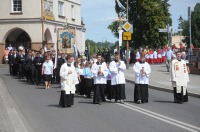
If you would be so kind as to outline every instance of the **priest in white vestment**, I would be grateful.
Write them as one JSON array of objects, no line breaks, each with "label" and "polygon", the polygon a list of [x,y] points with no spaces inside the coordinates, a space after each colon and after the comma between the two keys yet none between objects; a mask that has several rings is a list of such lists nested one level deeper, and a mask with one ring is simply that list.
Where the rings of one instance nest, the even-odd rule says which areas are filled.
[{"label": "priest in white vestment", "polygon": [[101,54],[98,54],[97,57],[97,62],[93,64],[91,70],[93,75],[94,83],[94,92],[93,103],[96,104],[101,104],[106,101],[105,98],[105,94],[104,92],[106,87],[107,81],[107,77],[108,71],[107,66],[105,62],[102,62]]},{"label": "priest in white vestment", "polygon": [[146,62],[145,61],[145,56],[143,55],[140,56],[140,61],[135,63],[135,65],[133,67],[135,74],[135,81],[134,98],[134,102],[139,103],[137,104],[144,103],[148,103],[148,99],[149,95],[148,90],[149,79],[151,71],[150,65]]},{"label": "priest in white vestment", "polygon": [[176,59],[175,59],[171,62],[170,73],[170,81],[172,82],[172,86],[174,90],[174,101],[175,103],[179,103],[188,102],[187,87],[188,81],[189,83],[188,67],[187,68],[186,63],[185,61],[181,59],[181,52],[179,51],[177,52],[176,53]]},{"label": "priest in white vestment", "polygon": [[124,71],[126,70],[126,66],[124,62],[120,58],[120,56],[118,52],[116,52],[115,55],[115,60],[111,62],[109,67],[111,74],[111,87],[109,92],[108,90],[108,99],[110,100],[115,99],[115,102],[121,101],[119,102],[124,103],[124,99],[126,98],[125,91],[125,78]]},{"label": "priest in white vestment", "polygon": [[74,61],[74,57],[70,55],[68,55],[67,58],[67,62],[62,65],[60,69],[61,85],[61,94],[60,101],[59,105],[63,107],[69,107],[74,104],[74,98],[75,90],[76,90],[75,86],[78,82],[78,78],[76,70],[73,64],[71,63]]}]

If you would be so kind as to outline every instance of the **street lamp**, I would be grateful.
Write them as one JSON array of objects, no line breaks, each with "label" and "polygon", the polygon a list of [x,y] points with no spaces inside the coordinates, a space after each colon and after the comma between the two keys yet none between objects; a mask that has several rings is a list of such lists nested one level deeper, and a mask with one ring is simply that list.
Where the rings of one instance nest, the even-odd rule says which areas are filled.
[{"label": "street lamp", "polygon": [[88,57],[87,58],[89,62],[90,60],[90,43],[88,43]]},{"label": "street lamp", "polygon": [[104,40],[103,42],[104,39],[106,43],[107,39],[106,37],[102,37],[102,41],[101,48],[102,49],[103,44]]},{"label": "street lamp", "polygon": [[63,25],[64,29],[67,29],[68,28],[68,24],[67,20],[68,20],[67,17]]},{"label": "street lamp", "polygon": [[182,34],[182,25],[181,25],[183,21],[183,19],[181,15],[179,19],[178,18],[179,25],[180,37],[180,44],[182,42],[181,38]]}]

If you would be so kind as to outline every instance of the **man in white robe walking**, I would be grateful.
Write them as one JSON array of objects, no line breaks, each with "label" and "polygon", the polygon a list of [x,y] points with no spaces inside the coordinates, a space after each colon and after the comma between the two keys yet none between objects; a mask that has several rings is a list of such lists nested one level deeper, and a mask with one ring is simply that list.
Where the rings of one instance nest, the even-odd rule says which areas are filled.
[{"label": "man in white robe walking", "polygon": [[59,105],[63,107],[63,108],[67,106],[68,107],[69,107],[74,104],[74,98],[75,90],[76,90],[75,86],[78,82],[78,78],[76,70],[73,64],[71,63],[74,61],[74,57],[70,55],[68,55],[67,58],[67,62],[62,65],[60,69],[61,85],[61,92],[60,101]]},{"label": "man in white robe walking", "polygon": [[174,101],[175,103],[179,103],[182,104],[184,102],[188,102],[187,87],[188,81],[189,83],[188,67],[187,68],[186,63],[185,61],[181,59],[181,52],[179,51],[177,52],[176,53],[176,59],[175,59],[171,62],[170,73],[170,81],[172,82],[172,86],[174,90]]},{"label": "man in white robe walking", "polygon": [[126,66],[124,62],[120,58],[120,56],[118,52],[116,52],[115,55],[115,60],[111,62],[109,67],[111,74],[111,88],[109,92],[108,90],[108,98],[109,100],[114,99],[115,99],[115,102],[121,101],[119,102],[124,103],[124,99],[126,98],[125,91],[125,78],[124,71],[126,70]]},{"label": "man in white robe walking", "polygon": [[97,62],[92,65],[92,69],[91,70],[93,74],[94,78],[93,76],[94,82],[94,92],[93,103],[96,104],[100,104],[101,106],[102,102],[103,102],[107,101],[105,99],[105,94],[104,92],[106,87],[107,81],[107,77],[108,71],[107,66],[105,62],[102,62],[101,54],[98,54],[97,57]]},{"label": "man in white robe walking", "polygon": [[134,102],[138,103],[139,104],[144,103],[148,103],[148,96],[149,98],[148,89],[149,79],[151,71],[150,65],[146,62],[145,61],[145,56],[143,55],[140,56],[140,61],[136,63],[135,64],[133,67],[135,74],[135,81],[134,98]]}]

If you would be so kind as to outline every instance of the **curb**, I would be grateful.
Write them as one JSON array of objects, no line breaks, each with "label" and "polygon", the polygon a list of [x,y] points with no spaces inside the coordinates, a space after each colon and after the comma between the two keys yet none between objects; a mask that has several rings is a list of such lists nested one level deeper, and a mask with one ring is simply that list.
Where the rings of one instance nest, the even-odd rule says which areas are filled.
[{"label": "curb", "polygon": [[[149,88],[152,89],[158,90],[161,91],[173,93],[173,90],[159,87],[154,86],[150,85],[149,84]],[[199,94],[191,93],[188,92],[188,96],[195,97],[196,98],[200,98],[200,95]],[[135,81],[131,81],[131,80],[126,79],[125,78],[126,82],[130,83],[135,84]]]}]

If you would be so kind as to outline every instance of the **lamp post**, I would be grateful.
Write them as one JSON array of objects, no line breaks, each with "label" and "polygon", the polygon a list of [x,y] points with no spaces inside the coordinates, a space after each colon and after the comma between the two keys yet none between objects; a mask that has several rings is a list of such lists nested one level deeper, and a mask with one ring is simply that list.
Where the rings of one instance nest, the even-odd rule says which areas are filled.
[{"label": "lamp post", "polygon": [[102,37],[102,41],[101,48],[102,50],[104,39],[106,43],[107,39],[106,37]]},{"label": "lamp post", "polygon": [[89,62],[90,60],[90,43],[88,43],[88,58],[87,58]]},{"label": "lamp post", "polygon": [[178,18],[179,25],[180,37],[180,43],[182,43],[181,37],[182,35],[182,25],[181,25],[183,21],[183,19],[181,15],[179,19]]},{"label": "lamp post", "polygon": [[[126,51],[127,61],[127,70],[129,67],[129,41],[127,41],[127,51],[126,49],[127,53]],[[129,9],[129,5],[128,2],[130,1],[127,0],[126,3],[127,4],[126,8],[127,12],[126,10],[127,14],[126,15],[127,19],[127,23],[129,20],[129,12],[128,14]]]},{"label": "lamp post", "polygon": [[67,20],[68,20],[67,17],[63,25],[64,29],[67,29],[68,28],[68,24]]}]

